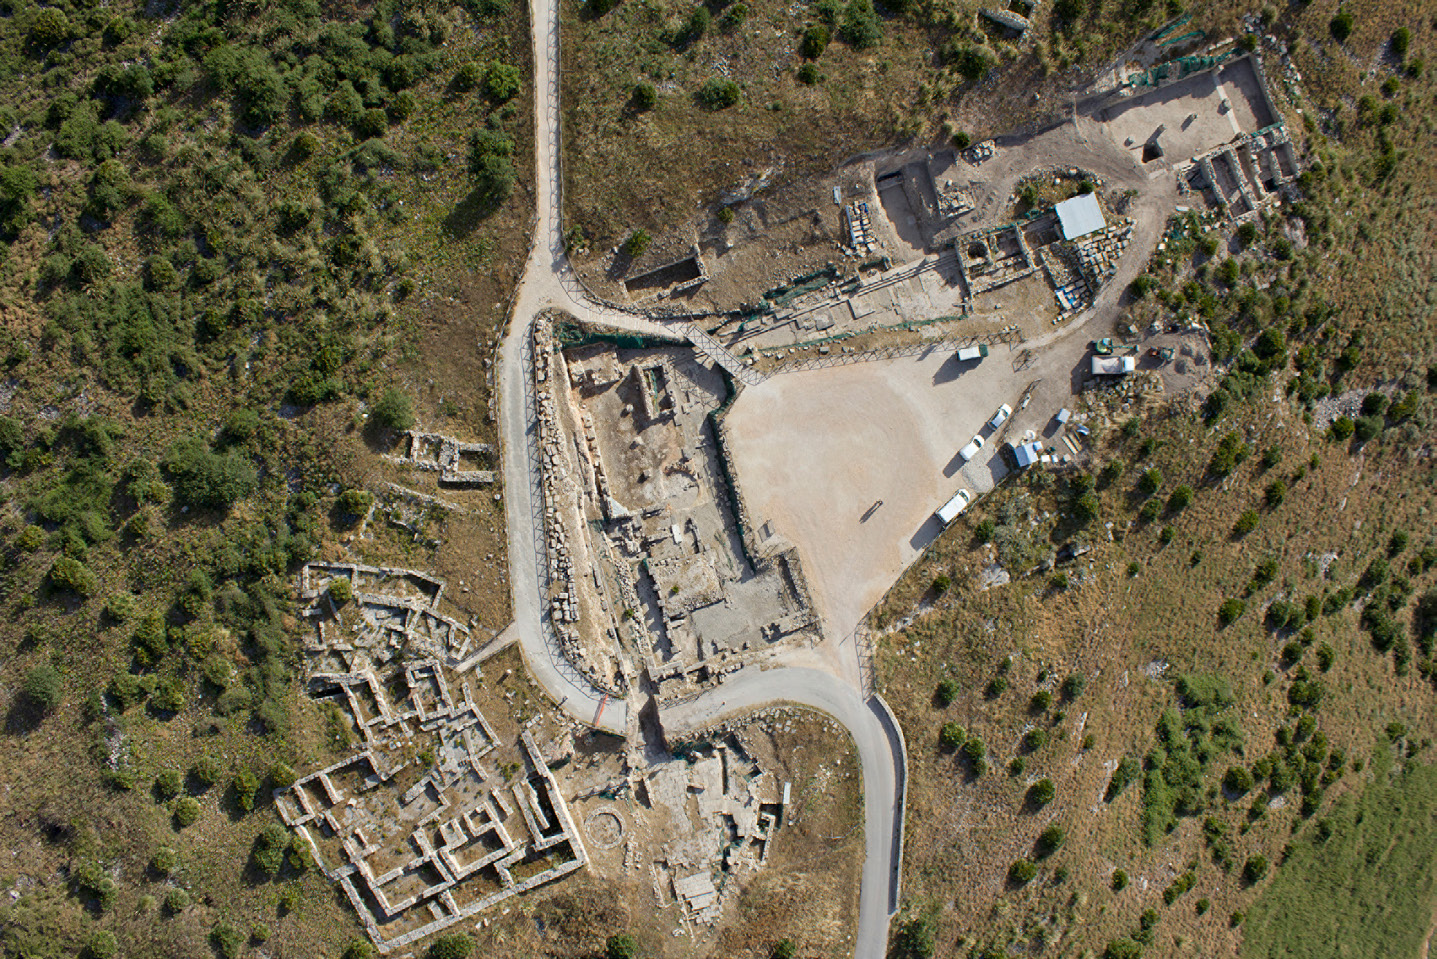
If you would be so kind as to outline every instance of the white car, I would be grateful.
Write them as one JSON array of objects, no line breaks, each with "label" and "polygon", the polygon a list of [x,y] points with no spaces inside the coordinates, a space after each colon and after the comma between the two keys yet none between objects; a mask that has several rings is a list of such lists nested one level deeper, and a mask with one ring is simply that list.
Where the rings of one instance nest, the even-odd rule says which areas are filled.
[{"label": "white car", "polygon": [[959,450],[959,455],[964,462],[971,461],[978,453],[984,445],[983,438],[979,435],[975,435],[970,442]]},{"label": "white car", "polygon": [[993,416],[988,422],[988,426],[995,431],[999,429],[1006,421],[1013,412],[1011,407],[1005,403],[1000,406]]}]

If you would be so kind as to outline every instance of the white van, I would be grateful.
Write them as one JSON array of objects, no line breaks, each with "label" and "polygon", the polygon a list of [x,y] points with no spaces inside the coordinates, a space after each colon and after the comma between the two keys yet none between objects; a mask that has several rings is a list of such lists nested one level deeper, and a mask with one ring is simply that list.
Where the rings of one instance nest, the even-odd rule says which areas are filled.
[{"label": "white van", "polygon": [[975,435],[970,442],[959,450],[959,455],[964,462],[969,462],[975,457],[984,445],[983,438],[979,435]]},{"label": "white van", "polygon": [[971,500],[969,492],[965,489],[959,489],[955,495],[945,504],[936,511],[935,515],[945,527],[966,509]]},{"label": "white van", "polygon": [[1011,406],[1005,403],[1000,406],[993,416],[988,422],[988,426],[995,431],[999,429],[1006,421],[1013,412]]}]

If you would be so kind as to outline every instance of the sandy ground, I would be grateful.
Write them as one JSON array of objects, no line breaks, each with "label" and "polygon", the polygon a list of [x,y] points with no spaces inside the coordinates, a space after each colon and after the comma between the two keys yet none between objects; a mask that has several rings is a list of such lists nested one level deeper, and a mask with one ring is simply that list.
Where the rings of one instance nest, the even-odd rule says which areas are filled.
[{"label": "sandy ground", "polygon": [[[1160,140],[1167,160],[1181,162],[1230,140],[1240,133],[1252,133],[1273,122],[1260,94],[1260,84],[1249,62],[1243,60],[1213,72],[1203,73],[1149,94],[1131,99],[1097,113],[1094,119],[1101,123],[1107,136],[1141,160],[1143,145],[1161,128]],[[1225,98],[1230,103],[1227,110],[1220,106]]]},{"label": "sandy ground", "polygon": [[[797,545],[830,634],[844,638],[941,529],[931,514],[961,487],[977,494],[990,490],[1006,471],[997,449],[1029,428],[1042,435],[1071,393],[1074,350],[1060,349],[1021,369],[1022,351],[998,347],[981,363],[958,363],[951,350],[933,350],[925,355],[775,376],[743,393],[729,413],[731,452],[754,523],[772,522],[774,532]],[[1017,408],[1023,392],[1037,381],[1027,410],[1018,410],[995,436],[985,423],[1002,402]],[[957,450],[980,432],[986,444],[972,462],[962,463]],[[865,519],[864,514],[880,499],[883,505]],[[1076,352],[1086,358],[1085,343],[1075,343]]]}]

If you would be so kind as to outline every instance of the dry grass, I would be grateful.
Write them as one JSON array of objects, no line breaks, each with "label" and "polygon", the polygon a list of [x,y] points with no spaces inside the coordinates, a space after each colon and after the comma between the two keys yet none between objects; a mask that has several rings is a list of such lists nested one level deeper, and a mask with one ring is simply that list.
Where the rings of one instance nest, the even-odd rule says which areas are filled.
[{"label": "dry grass", "polygon": [[[1315,577],[1306,556],[1331,550],[1341,554],[1329,573],[1331,584],[1351,583],[1394,528],[1420,529],[1433,496],[1414,489],[1397,505],[1388,500],[1395,458],[1389,453],[1360,471],[1343,452],[1328,448],[1321,463],[1245,542],[1225,535],[1237,513],[1251,503],[1258,478],[1250,465],[1225,488],[1208,488],[1177,522],[1178,537],[1160,549],[1152,531],[1140,531],[1080,559],[1083,583],[1056,594],[1029,580],[980,594],[970,587],[971,569],[960,572],[957,593],[884,642],[884,688],[908,735],[913,773],[905,879],[911,899],[943,903],[946,935],[1005,941],[1041,935],[1094,947],[1129,930],[1188,861],[1198,859],[1196,888],[1165,912],[1160,934],[1171,945],[1179,935],[1204,954],[1229,951],[1238,941],[1225,919],[1254,898],[1203,856],[1199,820],[1189,819],[1159,848],[1144,848],[1139,827],[1141,786],[1132,787],[1112,804],[1101,801],[1113,763],[1122,756],[1148,751],[1157,712],[1175,703],[1170,679],[1187,670],[1219,673],[1232,679],[1247,734],[1247,763],[1273,749],[1273,730],[1290,722],[1284,690],[1291,671],[1278,663],[1281,641],[1261,625],[1262,601],[1274,596],[1319,593],[1330,584]],[[1400,717],[1418,738],[1432,735],[1433,690],[1423,679],[1394,677],[1390,659],[1374,654],[1350,609],[1317,623],[1315,644],[1332,644],[1337,662],[1323,680],[1329,694],[1319,713],[1319,728],[1350,756],[1365,756],[1387,722]],[[1070,839],[1050,864],[1070,871],[1063,884],[1045,866],[1038,881],[1018,892],[1004,886],[1008,864],[1032,855],[1035,838],[1050,820],[1064,824]],[[1268,554],[1281,560],[1279,582],[1250,598],[1248,613],[1228,630],[1217,630],[1216,610],[1223,597],[1241,595],[1255,563]],[[988,743],[993,769],[975,780],[967,763],[938,749],[937,728],[952,719]],[[1275,862],[1297,802],[1291,796],[1287,810],[1270,814],[1237,841],[1238,860],[1259,849]],[[1071,671],[1088,676],[1087,689],[1076,702],[1036,715],[1025,705],[1038,687],[1052,689]],[[1051,743],[1025,756],[1026,771],[1015,778],[1001,768],[1022,750],[1021,733],[1034,726],[1050,729]],[[1053,778],[1059,799],[1041,812],[1025,804],[1026,786],[1040,775]],[[931,702],[938,678],[956,677],[964,690],[954,705],[943,711]],[[989,699],[982,691],[1011,655],[1007,692]],[[1211,812],[1239,829],[1243,814],[1218,799]],[[1126,869],[1133,886],[1121,894],[1107,888],[1113,868]],[[1362,778],[1347,775],[1328,796],[1361,787]],[[1212,912],[1202,919],[1190,907],[1199,897],[1212,900]],[[1169,448],[1188,456],[1180,433]],[[1142,566],[1136,578],[1126,574],[1130,558]],[[932,578],[926,568],[912,575],[922,585]],[[1270,668],[1277,679],[1265,686],[1261,675]],[[1289,445],[1289,463],[1306,451]],[[1229,759],[1213,764],[1218,777]],[[1122,518],[1116,505],[1104,517]]]}]

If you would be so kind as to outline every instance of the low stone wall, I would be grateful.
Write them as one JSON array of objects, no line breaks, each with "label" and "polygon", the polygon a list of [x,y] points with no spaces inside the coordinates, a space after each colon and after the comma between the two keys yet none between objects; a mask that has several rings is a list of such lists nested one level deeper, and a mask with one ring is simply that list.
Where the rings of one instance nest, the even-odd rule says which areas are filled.
[{"label": "low stone wall", "polygon": [[566,659],[599,691],[620,698],[625,692],[606,679],[589,663],[575,627],[578,617],[578,597],[573,559],[560,509],[557,470],[562,453],[563,435],[557,421],[553,389],[564,388],[564,379],[555,368],[557,342],[551,317],[542,314],[532,325],[533,368],[532,372],[538,431],[538,452],[548,581],[551,585],[550,622]]}]

